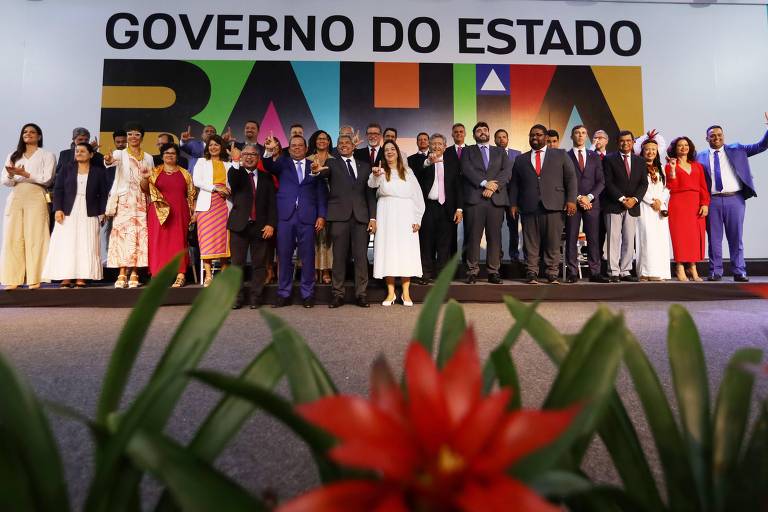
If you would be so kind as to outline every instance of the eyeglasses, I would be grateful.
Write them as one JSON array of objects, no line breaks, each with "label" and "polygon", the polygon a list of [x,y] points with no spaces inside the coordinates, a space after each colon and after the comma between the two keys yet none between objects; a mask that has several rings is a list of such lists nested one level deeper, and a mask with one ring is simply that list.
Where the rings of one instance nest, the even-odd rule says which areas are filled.
[{"label": "eyeglasses", "polygon": [[241,157],[254,156],[254,157],[259,155],[257,153],[249,152],[243,152],[242,154],[241,152]]},{"label": "eyeglasses", "polygon": [[381,135],[381,133],[379,132],[367,132],[366,135]]}]

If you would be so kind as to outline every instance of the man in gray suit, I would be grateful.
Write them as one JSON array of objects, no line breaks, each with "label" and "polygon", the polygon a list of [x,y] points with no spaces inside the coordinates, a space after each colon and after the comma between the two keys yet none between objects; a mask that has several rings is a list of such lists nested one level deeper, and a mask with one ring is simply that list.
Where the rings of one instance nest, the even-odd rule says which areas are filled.
[{"label": "man in gray suit", "polygon": [[512,203],[510,209],[513,216],[517,216],[518,210],[522,215],[522,220],[524,243],[527,248],[527,266],[526,281],[532,284],[538,284],[539,256],[542,250],[546,273],[546,277],[549,283],[558,284],[558,268],[560,260],[559,248],[564,226],[564,210],[569,217],[576,213],[576,199],[578,191],[578,184],[575,168],[570,158],[564,150],[555,148],[547,147],[547,129],[542,125],[534,125],[529,132],[529,143],[532,149],[516,158],[513,167],[509,196]]},{"label": "man in gray suit", "polygon": [[356,304],[360,307],[370,307],[365,296],[368,282],[368,263],[367,254],[369,233],[374,233],[376,228],[376,199],[375,190],[368,187],[367,183],[371,170],[370,165],[364,161],[356,160],[353,154],[355,148],[352,139],[349,135],[339,135],[337,142],[339,157],[327,159],[325,168],[316,168],[313,163],[313,173],[317,172],[327,180],[329,186],[327,218],[330,236],[333,244],[333,255],[332,276],[333,298],[329,308],[338,308],[344,304],[346,269],[348,257],[351,253],[355,267],[355,284]]},{"label": "man in gray suit", "polygon": [[511,163],[506,152],[501,148],[490,145],[490,130],[487,123],[480,121],[473,127],[473,136],[477,144],[466,148],[462,151],[461,160],[464,182],[465,233],[469,234],[466,257],[468,270],[466,283],[471,284],[475,282],[479,271],[480,243],[484,229],[487,243],[486,256],[489,282],[495,284],[503,283],[500,277],[501,232],[505,211],[509,204],[507,187],[511,174]]}]

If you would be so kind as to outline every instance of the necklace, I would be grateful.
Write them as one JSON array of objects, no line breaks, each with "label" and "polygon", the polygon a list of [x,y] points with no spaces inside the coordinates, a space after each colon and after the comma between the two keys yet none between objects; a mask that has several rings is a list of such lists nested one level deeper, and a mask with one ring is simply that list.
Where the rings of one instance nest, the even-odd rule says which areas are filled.
[{"label": "necklace", "polygon": [[170,175],[176,172],[178,168],[174,167],[170,169],[172,170],[168,170],[168,167],[166,166],[163,167],[163,172],[168,175]]},{"label": "necklace", "polygon": [[128,147],[127,150],[128,154],[133,157],[138,161],[142,160],[143,158],[143,152],[140,147],[138,150],[134,150],[130,147]]}]

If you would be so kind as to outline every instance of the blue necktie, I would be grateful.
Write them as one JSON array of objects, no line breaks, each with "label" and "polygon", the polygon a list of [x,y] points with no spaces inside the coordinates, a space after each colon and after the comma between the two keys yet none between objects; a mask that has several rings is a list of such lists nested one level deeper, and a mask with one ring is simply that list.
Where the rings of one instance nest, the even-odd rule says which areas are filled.
[{"label": "blue necktie", "polygon": [[716,192],[721,192],[723,189],[720,160],[719,159],[719,149],[714,152],[714,167],[715,189]]},{"label": "blue necktie", "polygon": [[351,159],[346,159],[346,163],[348,172],[350,177],[353,181],[357,180],[353,169],[351,165]]},{"label": "blue necktie", "polygon": [[304,175],[302,167],[303,162],[299,161],[300,162],[296,162],[296,166],[298,183],[301,184],[303,180],[303,175]]},{"label": "blue necktie", "polygon": [[481,151],[485,170],[489,169],[488,168],[489,162],[488,150],[487,146],[482,145],[484,146],[480,146]]}]

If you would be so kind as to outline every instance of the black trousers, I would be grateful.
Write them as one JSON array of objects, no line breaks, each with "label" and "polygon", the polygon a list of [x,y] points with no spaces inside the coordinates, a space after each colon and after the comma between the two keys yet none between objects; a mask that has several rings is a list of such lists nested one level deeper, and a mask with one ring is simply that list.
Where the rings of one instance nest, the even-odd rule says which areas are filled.
[{"label": "black trousers", "polygon": [[[250,300],[252,304],[260,300],[264,286],[265,276],[265,266],[266,254],[269,243],[269,241],[262,238],[262,233],[255,223],[249,222],[245,229],[239,232],[231,231],[230,245],[232,262],[233,265],[237,265],[244,268],[246,264],[249,248],[251,259],[251,269]],[[239,301],[245,303],[244,287],[241,287]]]},{"label": "black trousers", "polygon": [[466,258],[469,275],[477,276],[479,271],[480,246],[484,230],[487,244],[486,255],[486,262],[488,274],[499,274],[500,269],[501,241],[501,232],[506,206],[496,206],[487,199],[482,199],[479,203],[472,205],[466,205],[464,209],[464,221],[465,231],[469,226],[469,238]]},{"label": "black trousers", "polygon": [[543,256],[545,271],[548,276],[552,275],[557,276],[559,272],[561,238],[564,226],[564,211],[557,211],[545,210],[541,204],[536,212],[522,215],[522,222],[524,242],[527,249],[526,256],[527,273],[539,274],[540,250]]},{"label": "black trousers", "polygon": [[452,244],[456,239],[456,226],[452,219],[455,212],[449,212],[445,206],[434,200],[425,199],[425,212],[422,218],[422,223],[419,231],[420,251],[423,275],[426,278],[436,278],[445,266],[452,255],[451,248]]},{"label": "black trousers", "polygon": [[510,212],[508,207],[505,213],[509,235],[509,240],[508,251],[509,257],[512,262],[519,260],[519,240],[520,234],[519,232],[520,214],[515,219]]},{"label": "black trousers", "polygon": [[369,238],[369,234],[367,230],[367,223],[361,223],[352,218],[346,221],[335,221],[329,222],[330,236],[333,245],[332,284],[334,297],[339,297],[343,298],[345,293],[344,284],[346,277],[346,266],[347,260],[351,256],[354,261],[355,275],[355,296],[365,298],[368,282],[368,259],[367,255]]}]

